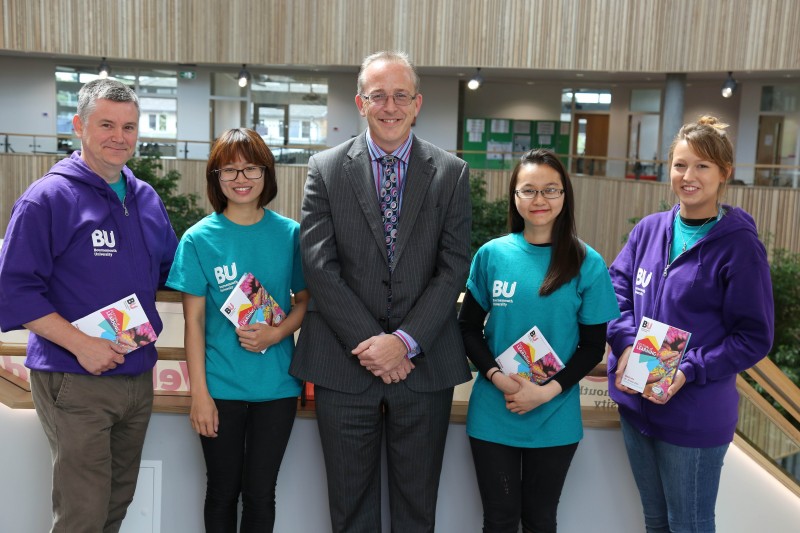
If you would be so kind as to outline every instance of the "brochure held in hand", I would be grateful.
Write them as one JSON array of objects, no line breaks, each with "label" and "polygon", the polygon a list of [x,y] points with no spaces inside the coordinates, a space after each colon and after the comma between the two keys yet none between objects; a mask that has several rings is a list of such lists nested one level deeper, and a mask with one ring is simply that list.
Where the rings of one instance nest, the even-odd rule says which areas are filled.
[{"label": "brochure held in hand", "polygon": [[234,326],[239,327],[250,324],[259,323],[264,323],[271,326],[277,326],[285,319],[286,314],[270,294],[252,273],[244,273],[225,301],[220,310]]},{"label": "brochure held in hand", "polygon": [[651,394],[660,397],[666,394],[669,387],[672,383],[691,336],[689,332],[647,317],[643,316],[621,381],[622,385],[647,395]]},{"label": "brochure held in hand", "polygon": [[536,325],[534,326],[495,359],[504,374],[510,375],[515,373],[526,379],[538,384],[542,384],[551,378],[565,366]]},{"label": "brochure held in hand", "polygon": [[138,298],[134,293],[104,307],[82,318],[72,322],[72,325],[84,333],[93,337],[104,338],[133,350],[156,341],[157,336]]}]

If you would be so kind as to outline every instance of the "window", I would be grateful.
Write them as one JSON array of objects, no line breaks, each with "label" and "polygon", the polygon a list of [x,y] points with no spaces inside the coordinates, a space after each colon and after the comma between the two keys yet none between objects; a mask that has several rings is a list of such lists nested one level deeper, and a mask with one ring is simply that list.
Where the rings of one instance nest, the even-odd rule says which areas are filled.
[{"label": "window", "polygon": [[[800,84],[762,86],[756,157],[755,185],[759,185],[800,187],[800,163],[797,156],[800,151]],[[775,168],[781,166],[790,168]]]},{"label": "window", "polygon": [[[140,130],[146,129],[150,132],[154,132],[159,133],[166,132],[168,127],[168,118],[166,114],[155,114],[151,113],[146,116],[147,118],[147,124],[148,128],[140,127]],[[140,122],[144,122],[144,118],[143,120]]]},{"label": "window", "polygon": [[[327,133],[327,80],[321,79],[290,76],[270,75],[254,75],[251,90],[251,97],[253,105],[253,128],[261,133],[268,145],[287,144],[315,145],[325,144]],[[283,125],[288,121],[288,129]]]},{"label": "window", "polygon": [[792,113],[800,112],[800,85],[763,86],[762,89],[760,111],[765,112]]},{"label": "window", "polygon": [[658,169],[655,161],[659,158],[661,95],[661,89],[631,89],[629,121],[627,160],[625,173],[628,178],[656,180]]},{"label": "window", "polygon": [[576,111],[581,112],[591,111],[598,112],[610,112],[611,104],[611,94],[609,90],[599,89],[587,89],[562,89],[562,95],[561,122],[572,122],[572,116]]},{"label": "window", "polygon": [[154,137],[160,139],[177,139],[177,99],[173,97],[167,98],[139,97],[141,114],[139,126],[139,136],[147,140]]},{"label": "window", "polygon": [[660,113],[661,105],[661,89],[632,89],[631,91],[630,112],[648,113]]}]

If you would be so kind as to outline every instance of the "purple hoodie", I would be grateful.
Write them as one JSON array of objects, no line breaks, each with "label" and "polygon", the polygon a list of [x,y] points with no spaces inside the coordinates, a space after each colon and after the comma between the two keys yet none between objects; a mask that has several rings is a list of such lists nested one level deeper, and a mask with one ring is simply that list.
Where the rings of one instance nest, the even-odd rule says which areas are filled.
[{"label": "purple hoodie", "polygon": [[[177,240],[162,202],[150,185],[137,179],[127,167],[122,168],[128,184],[124,205],[106,182],[86,165],[77,152],[55,164],[45,176],[32,184],[15,203],[0,256],[0,330],[22,329],[23,324],[56,311],[70,323],[132,293],[137,294],[156,332],[160,333],[163,325],[155,308],[155,292],[166,280],[177,244]],[[26,367],[37,370],[87,374],[74,355],[54,343],[31,333],[27,347]],[[131,352],[124,364],[103,374],[137,375],[152,368],[158,357],[153,343]]]},{"label": "purple hoodie", "polygon": [[[634,227],[627,243],[611,266],[610,272],[622,316],[608,324],[608,341],[612,349],[608,362],[609,389],[611,398],[618,403],[620,415],[645,434],[675,445],[700,448],[720,446],[732,441],[738,416],[737,374],[754,365],[769,352],[773,337],[773,303],[770,273],[764,246],[758,239],[755,223],[748,213],[738,208],[723,206],[725,213],[709,233],[667,267],[668,257],[677,205],[671,211],[649,215]],[[630,395],[617,390],[614,384],[618,356],[633,343],[642,315],[691,332],[691,337],[679,369],[686,375],[686,384],[664,405],[657,405],[637,395]]]}]

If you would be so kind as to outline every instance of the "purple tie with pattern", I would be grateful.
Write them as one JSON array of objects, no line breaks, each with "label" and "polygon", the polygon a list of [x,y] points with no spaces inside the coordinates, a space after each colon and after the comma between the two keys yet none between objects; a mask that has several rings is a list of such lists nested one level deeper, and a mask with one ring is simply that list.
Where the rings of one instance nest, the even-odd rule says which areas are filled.
[{"label": "purple tie with pattern", "polygon": [[393,264],[397,232],[399,209],[399,191],[397,175],[394,166],[397,161],[396,157],[389,155],[380,158],[382,173],[380,187],[380,205],[383,218],[383,223],[388,260],[391,268],[394,268]]}]

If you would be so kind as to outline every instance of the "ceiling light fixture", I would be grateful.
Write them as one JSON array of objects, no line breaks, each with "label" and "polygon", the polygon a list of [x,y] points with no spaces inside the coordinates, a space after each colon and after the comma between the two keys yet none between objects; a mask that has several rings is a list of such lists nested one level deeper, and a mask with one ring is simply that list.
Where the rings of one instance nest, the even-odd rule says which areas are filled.
[{"label": "ceiling light fixture", "polygon": [[302,96],[302,100],[308,102],[316,102],[320,100],[321,96],[319,93],[314,92],[313,82],[310,86],[310,91]]},{"label": "ceiling light fixture", "polygon": [[110,67],[107,61],[106,62],[106,57],[103,57],[100,64],[98,68],[98,73],[99,77],[105,79],[110,75]]},{"label": "ceiling light fixture", "polygon": [[247,69],[245,64],[242,64],[242,67],[238,75],[238,85],[243,88],[246,87],[251,79],[251,75]]},{"label": "ceiling light fixture", "polygon": [[723,84],[721,89],[721,93],[722,97],[727,98],[732,97],[736,90],[738,85],[737,81],[732,77],[732,72],[728,71],[728,77]]},{"label": "ceiling light fixture", "polygon": [[476,73],[472,78],[468,81],[467,86],[470,90],[477,90],[483,83],[484,79],[480,72],[481,68],[477,68]]}]

